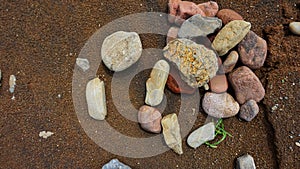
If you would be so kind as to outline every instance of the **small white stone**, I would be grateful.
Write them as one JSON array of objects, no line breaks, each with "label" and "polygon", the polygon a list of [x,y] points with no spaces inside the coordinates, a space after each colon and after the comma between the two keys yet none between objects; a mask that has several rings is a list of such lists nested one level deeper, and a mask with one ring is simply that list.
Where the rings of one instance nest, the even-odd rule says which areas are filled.
[{"label": "small white stone", "polygon": [[300,147],[300,143],[299,142],[295,142],[296,146]]},{"label": "small white stone", "polygon": [[54,134],[53,132],[47,131],[48,132],[44,131],[42,131],[39,133],[39,137],[41,137],[45,139],[46,139]]},{"label": "small white stone", "polygon": [[291,32],[297,35],[300,35],[300,22],[292,22],[289,24],[289,28]]},{"label": "small white stone", "polygon": [[11,93],[13,93],[15,89],[16,81],[16,77],[14,75],[10,75],[9,82],[10,89],[9,87],[10,94]]},{"label": "small white stone", "polygon": [[214,122],[210,122],[210,123],[204,125],[192,132],[188,137],[187,141],[188,145],[195,149],[207,141],[210,141],[214,139],[215,137],[215,126]]},{"label": "small white stone", "polygon": [[88,59],[84,58],[77,58],[76,61],[76,63],[84,72],[88,70],[90,67]]}]

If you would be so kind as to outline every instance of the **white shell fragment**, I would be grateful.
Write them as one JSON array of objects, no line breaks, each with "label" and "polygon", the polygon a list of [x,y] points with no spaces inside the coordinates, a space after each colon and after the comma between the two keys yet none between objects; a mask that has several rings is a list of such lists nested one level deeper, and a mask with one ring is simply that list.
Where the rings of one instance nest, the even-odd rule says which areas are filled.
[{"label": "white shell fragment", "polygon": [[178,154],[183,154],[182,145],[182,140],[180,132],[180,127],[178,121],[177,115],[174,113],[172,114],[170,114],[164,117],[163,118],[161,122],[163,129],[163,133],[164,139],[167,145],[173,150]]},{"label": "white shell fragment", "polygon": [[195,149],[207,141],[213,140],[215,136],[215,126],[214,122],[210,122],[192,132],[189,136],[187,140],[188,145]]},{"label": "white shell fragment", "polygon": [[91,117],[97,120],[104,120],[106,115],[107,115],[106,101],[105,90],[104,82],[102,81],[98,78],[94,78],[93,80],[89,81],[86,87],[86,98],[88,106],[88,112]]},{"label": "white shell fragment", "polygon": [[16,77],[14,75],[10,75],[9,82],[10,89],[9,87],[9,89],[10,93],[14,93],[16,82]]},{"label": "white shell fragment", "polygon": [[88,59],[84,58],[77,58],[76,61],[76,63],[84,72],[88,70],[90,67]]},{"label": "white shell fragment", "polygon": [[41,137],[45,139],[46,139],[54,134],[53,132],[47,131],[42,131],[39,133],[39,137]]},{"label": "white shell fragment", "polygon": [[169,74],[170,67],[168,63],[164,60],[159,60],[155,65],[150,75],[150,78],[147,80],[146,85],[147,92],[146,93],[145,103],[152,106],[156,106],[160,104],[162,102],[163,98],[165,85]]}]

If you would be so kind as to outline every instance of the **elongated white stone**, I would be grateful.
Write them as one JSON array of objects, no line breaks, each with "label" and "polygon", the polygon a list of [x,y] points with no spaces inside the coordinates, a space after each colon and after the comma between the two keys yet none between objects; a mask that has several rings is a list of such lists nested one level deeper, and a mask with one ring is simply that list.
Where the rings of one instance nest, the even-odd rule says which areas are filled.
[{"label": "elongated white stone", "polygon": [[93,80],[89,81],[86,87],[86,98],[88,106],[88,112],[91,117],[97,120],[104,120],[106,115],[107,115],[106,101],[105,90],[104,82],[102,81],[98,78],[94,78]]},{"label": "elongated white stone", "polygon": [[14,93],[16,82],[16,77],[14,75],[10,75],[9,82],[10,89],[9,87],[9,89],[10,93]]},{"label": "elongated white stone", "polygon": [[170,67],[168,63],[164,60],[159,60],[155,65],[150,75],[150,78],[147,80],[146,85],[147,92],[146,93],[145,103],[152,106],[156,106],[160,104],[162,102],[163,98],[165,85],[169,74]]},{"label": "elongated white stone", "polygon": [[192,132],[188,137],[187,141],[188,145],[195,149],[207,141],[213,140],[215,136],[215,126],[214,122],[210,122]]},{"label": "elongated white stone", "polygon": [[180,127],[178,121],[177,115],[174,113],[172,114],[170,114],[164,117],[163,118],[161,122],[163,129],[163,133],[164,139],[167,145],[175,152],[179,154],[183,154],[182,145],[182,140],[180,132]]}]

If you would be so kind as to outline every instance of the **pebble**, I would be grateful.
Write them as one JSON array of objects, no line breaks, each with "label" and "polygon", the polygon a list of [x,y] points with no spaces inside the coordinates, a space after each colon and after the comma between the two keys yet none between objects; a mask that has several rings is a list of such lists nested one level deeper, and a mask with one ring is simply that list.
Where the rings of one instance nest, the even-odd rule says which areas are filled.
[{"label": "pebble", "polygon": [[250,31],[240,43],[239,42],[238,49],[242,63],[252,69],[257,69],[263,66],[264,63],[267,55],[267,45],[266,41],[257,35],[252,31]]},{"label": "pebble", "polygon": [[209,122],[211,123],[208,123],[203,126],[202,126],[191,133],[188,137],[187,142],[189,146],[195,149],[207,141],[210,141],[214,139],[215,137],[215,126],[214,122]]},{"label": "pebble", "polygon": [[103,166],[102,169],[131,169],[130,167],[124,164],[117,159],[112,159],[111,161]]},{"label": "pebble", "polygon": [[253,157],[251,155],[247,154],[238,158],[237,159],[236,168],[239,169],[256,169],[255,163]]},{"label": "pebble", "polygon": [[186,20],[182,25],[178,33],[178,37],[183,38],[191,39],[200,36],[206,36],[213,33],[222,27],[222,21],[216,17],[204,17],[199,14],[195,15]]},{"label": "pebble", "polygon": [[170,66],[170,72],[167,81],[167,85],[170,90],[175,93],[179,93],[192,94],[197,90],[197,88],[193,88],[189,86],[186,82],[181,79],[179,70],[173,66]]},{"label": "pebble", "polygon": [[94,78],[87,83],[86,90],[86,97],[88,108],[88,112],[91,117],[97,120],[104,120],[106,115],[107,115],[106,101],[105,90],[104,82],[102,81],[98,78]]},{"label": "pebble", "polygon": [[289,24],[289,28],[291,32],[297,35],[300,35],[300,22],[292,22]]},{"label": "pebble", "polygon": [[39,133],[39,137],[46,139],[54,134],[53,132],[47,131],[42,131]]},{"label": "pebble", "polygon": [[244,120],[249,122],[250,121],[256,117],[259,111],[259,108],[256,102],[257,101],[252,100],[248,100],[247,102],[240,107],[240,110],[239,117]]},{"label": "pebble", "polygon": [[160,104],[162,102],[164,94],[164,90],[165,86],[169,73],[170,67],[168,63],[164,60],[159,60],[154,66],[151,72],[150,77],[147,81],[146,84],[146,90],[147,90],[146,94],[145,103],[151,106],[156,106]]},{"label": "pebble", "polygon": [[175,64],[181,73],[181,78],[189,85],[194,88],[200,87],[207,83],[211,78],[215,76],[218,69],[218,60],[216,55],[214,51],[209,49],[204,46],[187,39],[177,39],[170,42],[163,50],[164,56],[169,60]]},{"label": "pebble", "polygon": [[101,53],[102,59],[104,63],[110,70],[118,72],[126,69],[138,61],[141,56],[142,52],[142,44],[140,38],[138,34],[134,32],[129,32],[119,31],[112,34],[105,39],[102,45]]},{"label": "pebble", "polygon": [[229,74],[229,81],[235,92],[235,95],[237,100],[240,104],[244,104],[247,100],[251,100],[252,99],[256,101],[257,102],[261,101],[264,97],[265,93],[265,90],[263,86],[258,78],[249,68],[245,66],[241,66]]},{"label": "pebble", "polygon": [[229,73],[233,70],[235,66],[238,61],[239,55],[238,56],[238,52],[234,51],[231,51],[229,55],[227,57],[223,64],[224,71],[225,73]]},{"label": "pebble", "polygon": [[176,39],[179,31],[179,28],[177,27],[171,27],[168,32],[167,35],[167,43],[168,43],[173,40]]},{"label": "pebble", "polygon": [[216,50],[219,55],[220,56],[221,56],[225,55],[228,51],[234,47],[240,42],[241,42],[250,30],[251,26],[252,25],[248,22],[240,20],[234,20],[225,25],[220,31],[215,38],[212,44],[212,47]]},{"label": "pebble", "polygon": [[172,114],[166,115],[162,120],[161,122],[163,130],[163,133],[164,139],[166,143],[172,150],[178,154],[183,154],[182,145],[182,140],[180,132],[180,127],[178,121],[177,115],[174,113]]},{"label": "pebble", "polygon": [[296,146],[300,147],[300,143],[299,142],[295,142]]},{"label": "pebble", "polygon": [[169,0],[168,6],[169,8],[169,14],[168,19],[170,23],[174,23],[175,21],[175,17],[176,19],[177,12],[179,8],[179,2],[181,2],[181,0]]},{"label": "pebble", "polygon": [[138,121],[143,129],[150,132],[155,133],[160,133],[161,131],[161,121],[162,117],[160,112],[155,108],[149,106],[143,105],[145,106],[140,107],[138,114]]},{"label": "pebble", "polygon": [[217,93],[208,92],[206,93],[205,94],[202,103],[203,110],[209,115],[213,117],[220,118],[226,118],[235,116],[239,111],[239,105],[230,94],[226,93],[216,94]]},{"label": "pebble", "polygon": [[217,3],[213,1],[209,1],[204,3],[198,4],[198,7],[204,12],[206,17],[212,17],[216,16],[217,12],[218,14],[219,7]]},{"label": "pebble", "polygon": [[76,61],[76,63],[84,72],[88,70],[90,67],[88,59],[84,58],[77,58]]},{"label": "pebble", "polygon": [[1,68],[0,71],[0,87],[1,87],[2,75]]},{"label": "pebble", "polygon": [[210,80],[209,83],[210,88],[212,92],[217,93],[221,93],[226,92],[228,88],[228,84],[227,79],[225,74],[220,74],[222,75],[217,75]]},{"label": "pebble", "polygon": [[10,85],[9,89],[10,93],[14,93],[16,83],[16,79],[15,75],[10,75],[9,82],[9,87]]},{"label": "pebble", "polygon": [[242,16],[233,10],[229,9],[223,9],[221,10],[217,13],[217,17],[221,19],[224,25],[225,25],[230,22],[234,20],[244,20]]}]

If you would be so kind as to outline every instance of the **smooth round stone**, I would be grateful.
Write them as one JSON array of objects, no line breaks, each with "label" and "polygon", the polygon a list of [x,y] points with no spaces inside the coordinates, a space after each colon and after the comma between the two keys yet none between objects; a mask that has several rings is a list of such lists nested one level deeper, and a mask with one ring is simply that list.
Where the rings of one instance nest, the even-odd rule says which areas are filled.
[{"label": "smooth round stone", "polygon": [[216,16],[217,12],[218,14],[219,7],[217,3],[213,1],[209,1],[204,3],[198,4],[198,7],[204,12],[206,17],[212,17]]},{"label": "smooth round stone", "polygon": [[242,63],[252,69],[257,69],[263,66],[264,63],[267,55],[267,45],[266,41],[257,35],[252,31],[250,31],[240,43],[239,42],[238,49]]},{"label": "smooth round stone", "polygon": [[171,27],[168,32],[167,35],[167,43],[168,43],[173,40],[176,39],[179,31],[179,28],[177,27]]},{"label": "smooth round stone", "polygon": [[238,52],[234,51],[231,51],[229,55],[227,57],[223,64],[224,72],[227,73],[231,72],[234,68],[236,64],[238,61],[239,56]]},{"label": "smooth round stone", "polygon": [[143,129],[146,131],[154,133],[160,133],[161,131],[161,121],[162,117],[160,112],[155,108],[149,106],[143,105],[145,106],[140,107],[138,114],[138,121]]},{"label": "smooth round stone", "polygon": [[141,56],[142,52],[142,44],[140,38],[138,34],[134,32],[128,32],[120,31],[112,34],[105,39],[102,45],[101,52],[101,54],[103,62],[110,70],[118,72],[126,69],[138,61],[138,60]]},{"label": "smooth round stone", "polygon": [[234,20],[243,20],[243,17],[239,14],[233,10],[229,9],[224,9],[220,10],[217,14],[217,17],[221,19],[224,25],[225,25],[230,22]]},{"label": "smooth round stone", "polygon": [[249,68],[245,66],[241,66],[229,74],[229,81],[235,92],[235,95],[237,100],[240,104],[244,104],[247,100],[251,100],[252,99],[256,101],[257,102],[261,101],[264,98],[265,94],[265,90],[263,86],[258,78]]},{"label": "smooth round stone", "polygon": [[239,117],[244,120],[249,122],[250,121],[255,118],[259,111],[259,108],[256,102],[257,101],[251,100],[248,101],[244,104],[241,106],[240,110]]},{"label": "smooth round stone", "polygon": [[208,92],[206,93],[205,94],[202,103],[203,110],[209,115],[218,118],[226,118],[235,116],[239,111],[239,105],[230,94],[226,93],[216,94],[217,93]]},{"label": "smooth round stone", "polygon": [[217,93],[221,93],[226,92],[228,88],[228,84],[227,79],[225,74],[221,74],[223,75],[217,75],[210,80],[209,85],[212,92]]},{"label": "smooth round stone", "polygon": [[289,28],[291,32],[297,35],[300,35],[300,22],[292,22],[289,24]]}]

